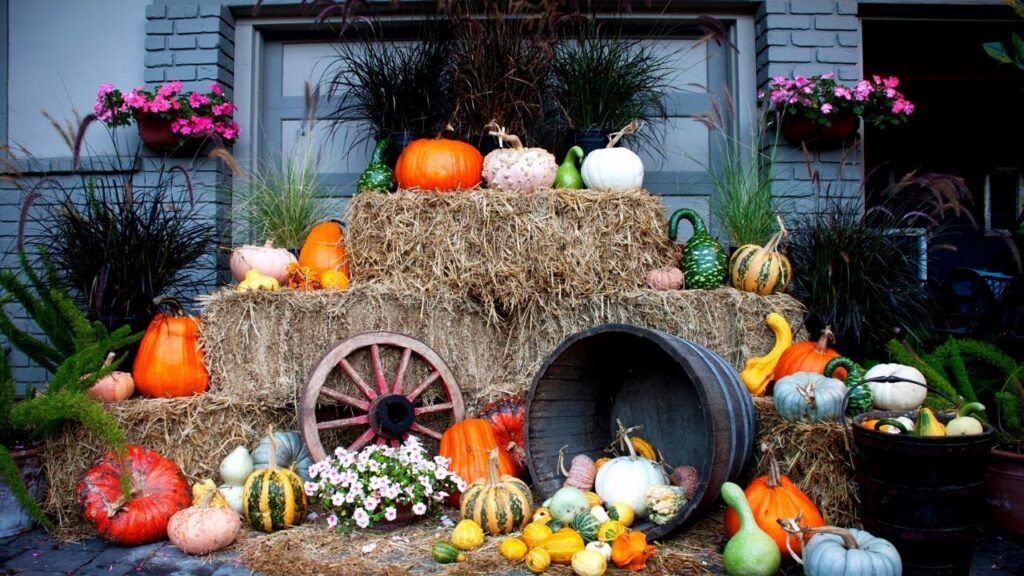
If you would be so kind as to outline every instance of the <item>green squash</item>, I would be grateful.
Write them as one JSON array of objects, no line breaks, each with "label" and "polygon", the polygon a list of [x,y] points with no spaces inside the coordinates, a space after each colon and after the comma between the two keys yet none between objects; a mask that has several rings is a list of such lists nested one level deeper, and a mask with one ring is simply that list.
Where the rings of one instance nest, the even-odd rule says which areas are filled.
[{"label": "green squash", "polygon": [[583,538],[585,542],[592,542],[597,540],[597,535],[600,523],[590,512],[577,514],[570,523],[570,527],[577,531]]},{"label": "green squash", "polygon": [[804,575],[809,576],[899,576],[902,572],[902,564],[900,555],[894,546],[886,540],[875,537],[865,531],[854,529],[829,528],[814,528],[815,536],[804,544]]},{"label": "green squash", "polygon": [[434,561],[441,564],[447,564],[464,561],[465,557],[459,550],[447,542],[439,541],[432,545],[431,554]]},{"label": "green squash", "polygon": [[580,189],[584,187],[583,179],[579,170],[576,166],[576,162],[582,160],[584,153],[582,149],[578,146],[574,146],[567,151],[564,161],[557,170],[554,184],[554,188],[559,189]]},{"label": "green squash", "polygon": [[358,192],[372,191],[377,192],[389,192],[395,190],[396,182],[393,171],[386,163],[387,154],[392,142],[386,137],[380,139],[374,149],[368,166],[359,178],[357,185]]},{"label": "green squash", "polygon": [[718,241],[709,234],[701,217],[692,209],[679,209],[672,214],[669,225],[669,237],[673,242],[677,239],[679,220],[687,220],[692,224],[694,232],[691,238],[686,241],[680,260],[680,267],[684,273],[686,289],[712,289],[721,285],[726,277],[727,267],[727,254]]},{"label": "green squash", "polygon": [[[835,357],[827,363],[823,371],[825,376],[832,377],[837,368],[846,368],[847,376],[844,382],[847,389],[852,388],[863,381],[865,372],[861,366],[849,358],[843,357]],[[851,414],[856,415],[872,410],[873,406],[873,395],[869,386],[860,385],[849,396],[848,407]]]},{"label": "green squash", "polygon": [[781,562],[781,554],[775,541],[763,530],[758,525],[742,488],[731,482],[724,482],[721,488],[721,495],[726,504],[736,512],[740,521],[740,529],[728,540],[722,555],[726,574],[730,576],[772,576],[778,572]]},{"label": "green squash", "polygon": [[779,379],[775,384],[773,394],[776,410],[783,419],[792,422],[836,421],[842,413],[843,402],[847,389],[842,381],[811,372],[798,372]]}]

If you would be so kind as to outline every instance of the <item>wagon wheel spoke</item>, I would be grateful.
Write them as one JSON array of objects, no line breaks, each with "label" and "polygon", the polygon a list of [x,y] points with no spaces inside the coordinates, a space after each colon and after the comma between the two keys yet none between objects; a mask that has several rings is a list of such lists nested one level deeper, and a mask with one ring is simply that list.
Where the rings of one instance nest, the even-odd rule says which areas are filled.
[{"label": "wagon wheel spoke", "polygon": [[440,441],[442,434],[428,427],[422,425],[418,423],[414,423],[411,428],[411,431],[417,432],[435,439]]},{"label": "wagon wheel spoke", "polygon": [[400,447],[402,441],[401,441],[397,439],[391,439],[390,442],[391,447],[396,448]]},{"label": "wagon wheel spoke", "polygon": [[365,425],[369,423],[368,415],[364,415],[353,417],[326,421],[317,423],[317,429],[320,431],[345,428],[356,426]]},{"label": "wagon wheel spoke", "polygon": [[405,373],[408,366],[409,360],[412,354],[412,348],[405,348],[402,353],[398,366],[396,370],[392,388],[392,394],[401,394],[402,390]]},{"label": "wagon wheel spoke", "polygon": [[338,364],[349,377],[357,388],[369,399],[372,400],[377,397],[377,393],[368,386],[361,376],[351,365],[346,358],[342,358]]},{"label": "wagon wheel spoke", "polygon": [[389,385],[385,378],[380,353],[380,346],[374,343],[370,348],[371,362],[376,382],[379,390],[379,394],[384,395],[388,394],[389,390]]},{"label": "wagon wheel spoke", "polygon": [[373,439],[376,435],[376,432],[371,428],[367,428],[367,430],[354,441],[350,445],[348,449],[350,451],[356,451],[360,449]]},{"label": "wagon wheel spoke", "polygon": [[434,382],[440,377],[440,373],[435,369],[426,377],[417,384],[417,385],[406,397],[409,401],[413,401],[429,387]]},{"label": "wagon wheel spoke", "polygon": [[339,391],[324,387],[320,390],[319,395],[341,403],[363,411],[369,411],[369,404],[367,401],[358,399],[354,397]]},{"label": "wagon wheel spoke", "polygon": [[442,412],[450,410],[454,407],[453,403],[450,402],[446,403],[423,406],[415,408],[414,412],[417,416]]}]

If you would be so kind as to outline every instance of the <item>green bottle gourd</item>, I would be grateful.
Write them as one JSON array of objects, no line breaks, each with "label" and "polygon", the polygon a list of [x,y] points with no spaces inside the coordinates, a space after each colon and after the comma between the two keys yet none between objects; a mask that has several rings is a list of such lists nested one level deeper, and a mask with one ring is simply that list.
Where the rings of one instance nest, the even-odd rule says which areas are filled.
[{"label": "green bottle gourd", "polygon": [[358,192],[374,191],[379,192],[389,192],[394,190],[396,183],[393,171],[386,163],[386,156],[391,144],[391,139],[386,137],[379,140],[372,153],[369,165],[361,175],[357,183]]},{"label": "green bottle gourd", "polygon": [[692,209],[679,209],[672,214],[669,224],[669,238],[674,242],[677,237],[679,220],[687,220],[692,224],[694,232],[691,238],[686,241],[680,260],[680,267],[684,273],[686,289],[712,289],[722,285],[727,271],[727,254],[718,241],[709,234],[701,217]]},{"label": "green bottle gourd", "polygon": [[584,154],[583,149],[578,146],[574,146],[567,151],[564,161],[557,170],[554,184],[554,188],[559,189],[581,189],[585,186],[580,172],[576,165],[577,161],[582,161]]},{"label": "green bottle gourd", "polygon": [[726,504],[736,512],[740,521],[740,529],[727,543],[723,553],[723,561],[726,574],[730,576],[772,576],[778,572],[781,562],[781,554],[775,541],[758,526],[742,488],[731,482],[724,482],[721,488],[721,494]]},{"label": "green bottle gourd", "polygon": [[[847,376],[844,382],[848,390],[858,384],[863,380],[865,372],[861,366],[849,358],[840,356],[832,359],[825,366],[823,372],[826,377],[833,377],[834,372],[839,368],[846,368]],[[873,394],[869,386],[861,385],[849,394],[848,409],[852,415],[862,414],[873,409]]]}]

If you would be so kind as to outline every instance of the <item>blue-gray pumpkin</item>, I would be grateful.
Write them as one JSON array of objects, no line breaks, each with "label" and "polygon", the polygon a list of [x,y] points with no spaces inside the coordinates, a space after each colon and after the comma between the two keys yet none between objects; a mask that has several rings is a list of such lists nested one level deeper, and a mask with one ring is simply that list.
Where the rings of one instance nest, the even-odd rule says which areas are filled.
[{"label": "blue-gray pumpkin", "polygon": [[777,412],[786,421],[797,422],[835,421],[841,415],[846,386],[839,380],[810,372],[798,372],[776,381],[773,394]]},{"label": "blue-gray pumpkin", "polygon": [[[274,433],[275,455],[275,462],[279,468],[292,469],[305,483],[311,480],[308,470],[313,463],[312,457],[298,432],[290,432],[278,431]],[[268,468],[270,461],[269,451],[271,446],[270,435],[264,437],[256,449],[252,453],[252,461],[256,469]]]},{"label": "blue-gray pumpkin", "polygon": [[811,576],[898,576],[903,572],[901,558],[896,548],[888,541],[861,530],[824,527],[809,530],[816,534],[804,546],[804,575]]}]

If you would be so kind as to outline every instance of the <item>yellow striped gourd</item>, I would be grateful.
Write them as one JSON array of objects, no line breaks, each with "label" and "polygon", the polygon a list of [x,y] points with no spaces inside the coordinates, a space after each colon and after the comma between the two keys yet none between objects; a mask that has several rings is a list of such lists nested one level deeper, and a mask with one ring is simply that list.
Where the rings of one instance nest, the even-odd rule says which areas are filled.
[{"label": "yellow striped gourd", "polygon": [[783,226],[764,247],[752,244],[741,246],[729,260],[729,274],[732,285],[737,289],[764,295],[783,292],[792,278],[792,269],[788,258],[778,251],[778,245],[786,231]]},{"label": "yellow striped gourd", "polygon": [[268,468],[255,470],[247,478],[244,485],[242,505],[243,516],[250,525],[257,529],[270,533],[288,527],[301,524],[305,520],[308,509],[308,501],[301,478],[291,469],[279,469],[276,465],[274,438],[271,430],[271,442]]},{"label": "yellow striped gourd", "polygon": [[487,478],[475,481],[466,488],[461,497],[461,511],[463,519],[472,519],[491,535],[498,535],[520,530],[530,522],[532,511],[532,494],[525,482],[509,475],[499,476],[497,449],[492,449],[489,457]]}]

